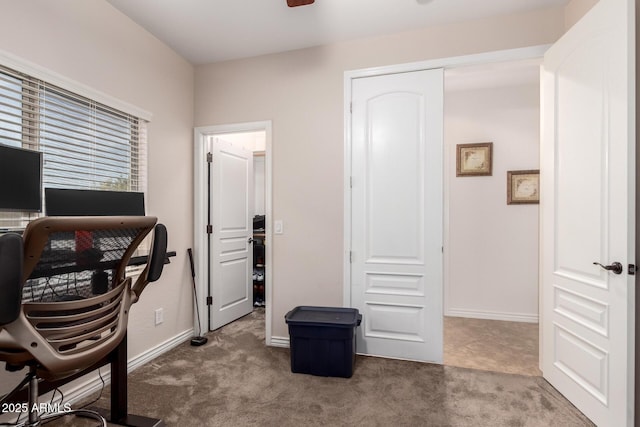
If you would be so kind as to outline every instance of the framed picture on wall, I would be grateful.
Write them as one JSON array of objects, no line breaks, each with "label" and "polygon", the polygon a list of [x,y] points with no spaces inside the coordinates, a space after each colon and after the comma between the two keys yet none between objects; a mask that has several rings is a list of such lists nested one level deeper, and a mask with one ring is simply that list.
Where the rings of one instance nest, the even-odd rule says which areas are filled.
[{"label": "framed picture on wall", "polygon": [[538,204],[539,202],[540,189],[539,170],[522,170],[518,171],[507,171],[507,204]]},{"label": "framed picture on wall", "polygon": [[462,144],[457,144],[456,176],[492,176],[492,149],[493,143],[488,142],[486,143]]}]

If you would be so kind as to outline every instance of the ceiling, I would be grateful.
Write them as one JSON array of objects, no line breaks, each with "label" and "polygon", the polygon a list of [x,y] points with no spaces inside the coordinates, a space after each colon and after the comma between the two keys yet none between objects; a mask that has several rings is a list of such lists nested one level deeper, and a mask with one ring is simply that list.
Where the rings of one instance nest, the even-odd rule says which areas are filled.
[{"label": "ceiling", "polygon": [[106,0],[111,4],[165,43],[190,62],[197,65],[291,50],[365,37],[395,33],[426,27],[556,6],[564,6],[569,0],[318,0],[312,5],[289,8],[284,0]]}]

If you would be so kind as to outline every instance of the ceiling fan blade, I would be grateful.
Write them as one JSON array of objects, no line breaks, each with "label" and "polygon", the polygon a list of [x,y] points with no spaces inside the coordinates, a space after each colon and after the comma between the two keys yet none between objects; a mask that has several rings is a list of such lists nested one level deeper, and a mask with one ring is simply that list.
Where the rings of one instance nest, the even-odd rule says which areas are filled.
[{"label": "ceiling fan blade", "polygon": [[294,7],[312,4],[316,0],[287,0],[287,5],[290,7]]}]

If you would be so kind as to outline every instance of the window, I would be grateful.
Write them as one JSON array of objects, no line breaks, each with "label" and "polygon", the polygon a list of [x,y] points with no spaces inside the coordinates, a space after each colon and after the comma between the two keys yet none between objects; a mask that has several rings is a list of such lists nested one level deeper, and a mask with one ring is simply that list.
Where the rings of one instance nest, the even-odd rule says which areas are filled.
[{"label": "window", "polygon": [[[43,152],[43,187],[129,191],[146,191],[146,121],[14,70],[0,66],[0,143]],[[21,228],[38,214],[2,212],[0,216],[0,228]]]}]

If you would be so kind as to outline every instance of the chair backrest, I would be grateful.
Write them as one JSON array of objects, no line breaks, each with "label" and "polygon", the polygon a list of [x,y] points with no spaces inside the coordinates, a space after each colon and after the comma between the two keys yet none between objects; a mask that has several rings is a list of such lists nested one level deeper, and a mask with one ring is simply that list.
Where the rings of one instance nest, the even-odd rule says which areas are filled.
[{"label": "chair backrest", "polygon": [[125,335],[130,305],[138,299],[131,289],[131,279],[126,277],[126,267],[132,255],[156,223],[156,217],[44,217],[30,222],[24,234],[24,266],[22,278],[25,284],[22,294],[22,311],[16,320],[4,326],[0,334],[0,359],[14,365],[37,363],[39,376],[48,379],[61,378],[86,368],[106,355],[117,346]]},{"label": "chair backrest", "polygon": [[22,277],[23,271],[23,242],[20,235],[12,233],[0,235],[0,326],[10,323],[17,319],[19,315],[21,307],[21,296],[23,285]]}]

